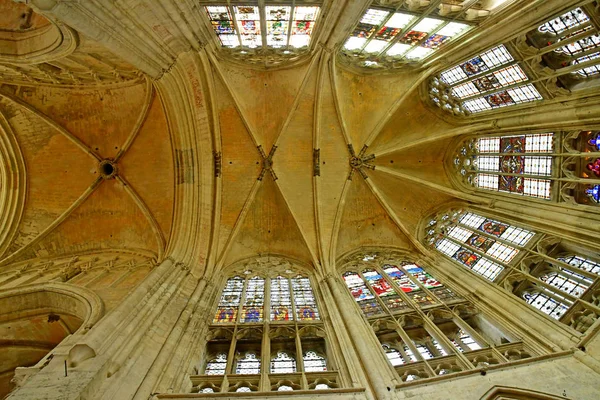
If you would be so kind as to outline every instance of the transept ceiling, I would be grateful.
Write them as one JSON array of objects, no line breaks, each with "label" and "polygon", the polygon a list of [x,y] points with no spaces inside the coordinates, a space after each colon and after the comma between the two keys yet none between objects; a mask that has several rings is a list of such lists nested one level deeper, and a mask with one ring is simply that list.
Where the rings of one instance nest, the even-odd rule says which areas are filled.
[{"label": "transept ceiling", "polygon": [[[122,36],[122,50],[115,55],[115,42],[107,39],[105,48],[90,34],[76,32],[78,46],[59,58],[43,61],[53,68],[42,68],[37,64],[0,62],[0,115],[3,134],[13,138],[21,164],[10,167],[24,179],[10,188],[20,194],[18,207],[9,212],[15,232],[0,238],[0,266],[27,260],[112,250],[151,255],[159,262],[181,249],[185,241],[201,242],[209,249],[193,262],[208,258],[217,270],[247,257],[266,254],[280,254],[327,269],[335,260],[362,246],[389,246],[422,252],[418,236],[421,222],[440,206],[455,201],[487,202],[454,189],[445,167],[446,154],[455,137],[477,128],[443,115],[425,100],[423,84],[436,68],[402,68],[392,74],[362,74],[338,63],[334,52],[369,2],[344,7],[340,0],[328,9],[324,21],[337,21],[321,29],[313,52],[280,68],[267,68],[224,57],[214,46],[214,38],[205,26],[195,27],[189,19],[175,30],[176,24],[172,13],[157,23],[157,14],[140,13],[140,28]],[[194,215],[209,215],[208,230],[194,229],[195,220],[183,216],[182,209],[193,210]],[[140,51],[149,54],[157,35],[166,37],[154,50],[157,56],[136,64]],[[137,53],[124,57],[130,42],[142,41]],[[10,28],[19,24],[17,13],[2,23]],[[149,26],[154,26],[152,40],[140,41]],[[52,20],[63,10],[55,7],[47,13]],[[114,166],[114,176],[103,169],[102,163]],[[208,39],[192,45],[192,34]],[[115,31],[121,30],[129,16],[115,24]],[[171,67],[156,72],[160,65],[172,63]],[[81,20],[77,19],[72,28],[81,29]],[[191,190],[202,194],[187,198]]]}]

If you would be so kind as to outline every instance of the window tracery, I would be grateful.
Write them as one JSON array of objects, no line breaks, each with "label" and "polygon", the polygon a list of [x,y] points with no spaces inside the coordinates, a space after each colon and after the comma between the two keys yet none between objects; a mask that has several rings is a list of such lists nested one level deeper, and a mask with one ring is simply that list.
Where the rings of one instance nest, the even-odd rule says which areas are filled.
[{"label": "window tracery", "polygon": [[311,278],[294,265],[284,260],[269,256],[236,268],[224,283],[209,329],[203,365],[198,366],[200,374],[191,378],[195,392],[276,391],[318,389],[338,388],[338,373],[334,365],[327,357],[326,335]]},{"label": "window tracery", "polygon": [[552,99],[568,94],[573,91],[592,87],[598,84],[593,78],[599,71],[600,58],[598,28],[590,16],[597,12],[588,4],[552,18],[527,33],[479,54],[435,76],[430,83],[430,99],[440,108],[456,115],[463,116],[546,99]]},{"label": "window tracery", "polygon": [[[533,354],[517,338],[504,333],[495,321],[487,318],[468,302],[437,280],[434,276],[404,253],[393,251],[375,251],[367,253],[359,253],[342,260],[342,278],[355,302],[372,328],[381,345],[383,353],[400,378],[404,382],[463,371],[479,367],[485,363],[505,363],[510,361],[505,354],[515,348],[525,359]],[[467,366],[459,361],[462,353],[470,360]],[[511,237],[519,237],[519,232],[513,232]]]},{"label": "window tracery", "polygon": [[425,233],[425,238],[429,245],[456,263],[497,284],[521,298],[528,304],[553,318],[570,326],[583,334],[600,315],[600,255],[593,253],[547,234],[537,233],[518,226],[492,219],[468,210],[451,210],[438,215],[430,221]]},{"label": "window tracery", "polygon": [[377,0],[365,12],[346,41],[341,51],[346,61],[368,68],[396,68],[411,62],[420,62],[436,52],[440,48],[474,28],[479,20],[486,18],[499,4],[482,5],[481,2],[457,2],[441,0],[425,1],[399,1]]},{"label": "window tracery", "polygon": [[598,205],[598,190],[600,186],[600,148],[597,139],[600,135],[597,131],[547,132],[519,134],[508,134],[500,136],[479,136],[469,137],[461,142],[454,156],[453,162],[462,183],[477,189],[530,197],[555,202],[565,202],[571,204]]},{"label": "window tracery", "polygon": [[321,8],[321,1],[310,1],[296,0],[294,1],[283,1],[275,5],[266,5],[250,1],[224,1],[220,4],[205,1],[201,1],[203,8],[223,50],[228,52],[238,58],[251,61],[260,56],[269,56],[271,61],[280,62],[298,55],[308,50]]}]

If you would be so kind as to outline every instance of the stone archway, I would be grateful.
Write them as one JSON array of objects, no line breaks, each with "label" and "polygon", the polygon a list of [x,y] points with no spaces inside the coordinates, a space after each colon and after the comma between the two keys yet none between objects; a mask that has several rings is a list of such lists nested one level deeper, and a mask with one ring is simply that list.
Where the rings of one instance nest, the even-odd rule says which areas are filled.
[{"label": "stone archway", "polygon": [[86,289],[65,284],[51,282],[43,284],[30,285],[14,289],[0,291],[0,354],[0,398],[2,398],[15,388],[14,378],[16,367],[31,367],[20,378],[26,377],[42,368],[51,355],[47,354],[60,345],[85,332],[99,320],[104,310],[102,302],[98,296]]}]

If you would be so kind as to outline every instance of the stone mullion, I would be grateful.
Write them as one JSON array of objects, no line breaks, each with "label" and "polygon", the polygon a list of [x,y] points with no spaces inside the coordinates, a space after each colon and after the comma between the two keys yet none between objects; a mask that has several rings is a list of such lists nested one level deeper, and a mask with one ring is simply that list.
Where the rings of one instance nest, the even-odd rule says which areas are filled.
[{"label": "stone mullion", "polygon": [[[328,332],[325,353],[327,361],[328,370],[336,370],[340,373],[339,377],[343,386],[354,387],[359,387],[364,386],[367,379],[365,371],[360,368],[360,356],[351,344],[351,336],[344,324],[343,316],[340,311],[326,278],[318,282],[319,291],[318,295],[324,300],[319,305],[329,304],[329,309],[321,308],[320,314],[327,332]],[[339,299],[340,302],[345,300]]]},{"label": "stone mullion", "polygon": [[[467,323],[457,314],[453,312],[453,320],[458,327],[463,330],[471,336],[482,348],[489,347],[494,347],[494,343],[489,343],[473,328]],[[464,345],[461,340],[460,343],[466,347],[464,348],[468,349],[468,346]],[[456,340],[459,341],[459,337],[457,337]],[[465,351],[471,351],[470,350]]]},{"label": "stone mullion", "polygon": [[270,370],[271,353],[270,330],[270,312],[271,306],[270,302],[271,284],[271,279],[268,275],[264,278],[263,295],[263,335],[261,347],[261,378],[259,386],[259,391],[270,391],[271,386],[269,378]]},{"label": "stone mullion", "polygon": [[[347,328],[363,366],[363,370],[369,380],[371,389],[376,398],[386,398],[390,395],[385,387],[394,387],[397,381],[396,375],[384,354],[381,350],[376,352],[374,346],[381,347],[370,326],[365,325],[365,319],[360,317],[357,313],[356,306],[350,307],[350,304],[344,304],[344,300],[349,300],[348,295],[348,289],[341,290],[342,283],[335,280],[333,276],[329,275],[326,281],[333,295],[333,297],[342,315]],[[388,367],[382,368],[385,364]]]},{"label": "stone mullion", "polygon": [[300,336],[299,331],[297,324],[296,323],[295,332],[295,336],[296,358],[296,372],[302,372],[301,385],[301,390],[308,390],[308,382],[306,377],[303,356],[303,350]]},{"label": "stone mullion", "polygon": [[287,38],[286,45],[286,50],[289,50],[291,39],[292,31],[292,27],[295,16],[295,6],[296,0],[292,0],[292,2],[290,6],[290,16],[288,22]]},{"label": "stone mullion", "polygon": [[260,32],[262,44],[262,49],[265,50],[267,49],[267,28],[266,17],[265,0],[258,0],[258,4],[259,12],[261,27]]},{"label": "stone mullion", "polygon": [[234,25],[235,31],[237,35],[239,42],[239,46],[241,49],[242,45],[242,39],[238,22],[236,16],[234,8],[231,4],[231,0],[227,0],[227,5],[228,9],[231,14],[232,18],[232,21]]}]

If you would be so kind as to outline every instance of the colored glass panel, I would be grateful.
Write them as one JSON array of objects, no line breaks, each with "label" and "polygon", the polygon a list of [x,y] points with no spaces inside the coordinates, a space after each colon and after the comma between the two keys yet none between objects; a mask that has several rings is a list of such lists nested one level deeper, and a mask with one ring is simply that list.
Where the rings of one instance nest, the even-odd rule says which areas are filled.
[{"label": "colored glass panel", "polygon": [[402,271],[398,268],[394,266],[384,266],[384,272],[399,286],[402,291],[406,293],[420,290],[419,286],[410,280],[410,278]]},{"label": "colored glass panel", "polygon": [[359,275],[354,273],[346,273],[343,277],[346,284],[350,290],[352,295],[359,305],[364,314],[367,316],[378,314],[383,312],[376,300],[374,296]]},{"label": "colored glass panel", "polygon": [[421,267],[414,265],[406,265],[404,267],[407,272],[412,275],[428,289],[440,287],[443,285],[438,281],[430,274],[424,271]]},{"label": "colored glass panel", "polygon": [[247,284],[245,299],[241,314],[241,322],[258,322],[262,321],[263,317],[264,291],[264,279],[256,277],[249,280]]},{"label": "colored glass panel", "polygon": [[235,322],[240,302],[244,284],[244,280],[240,277],[235,277],[228,280],[222,293],[217,311],[214,318],[214,322],[218,323],[223,322]]},{"label": "colored glass panel", "polygon": [[271,303],[271,312],[270,317],[272,321],[286,321],[292,319],[292,307],[291,296],[288,279],[282,276],[271,279],[271,287],[270,291]]},{"label": "colored glass panel", "polygon": [[292,285],[296,310],[296,315],[298,320],[319,320],[319,314],[315,299],[310,282],[309,278],[303,277],[297,277],[292,279]]},{"label": "colored glass panel", "polygon": [[392,287],[389,282],[382,277],[376,270],[364,270],[363,275],[371,288],[380,298],[388,308],[392,311],[408,307],[406,305]]}]

